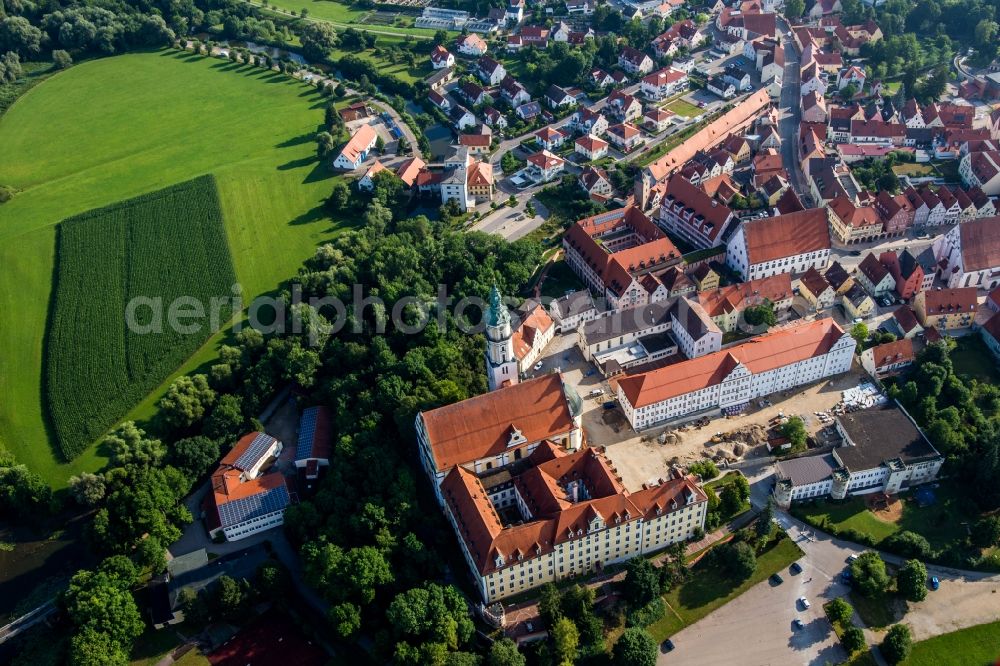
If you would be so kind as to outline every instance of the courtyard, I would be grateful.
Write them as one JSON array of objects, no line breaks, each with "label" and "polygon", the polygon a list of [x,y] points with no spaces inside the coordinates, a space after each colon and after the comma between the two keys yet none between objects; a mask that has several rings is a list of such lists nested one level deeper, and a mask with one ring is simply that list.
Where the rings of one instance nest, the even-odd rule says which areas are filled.
[{"label": "courtyard", "polygon": [[857,365],[848,373],[801,388],[768,396],[763,402],[754,401],[746,413],[728,417],[716,416],[700,427],[694,424],[661,426],[637,433],[632,429],[619,408],[604,408],[605,404],[616,399],[616,382],[606,380],[591,363],[585,361],[576,344],[576,332],[556,336],[541,355],[542,369],[528,375],[533,376],[557,370],[562,372],[566,382],[577,390],[584,404],[583,423],[587,441],[590,446],[603,447],[628,489],[635,490],[666,475],[670,464],[684,464],[714,458],[721,453],[728,458],[753,458],[769,455],[763,442],[734,455],[734,443],[725,441],[712,443],[713,436],[764,425],[780,414],[801,416],[809,433],[815,436],[824,426],[814,413],[830,411],[840,400],[842,391],[856,386],[868,377]]}]

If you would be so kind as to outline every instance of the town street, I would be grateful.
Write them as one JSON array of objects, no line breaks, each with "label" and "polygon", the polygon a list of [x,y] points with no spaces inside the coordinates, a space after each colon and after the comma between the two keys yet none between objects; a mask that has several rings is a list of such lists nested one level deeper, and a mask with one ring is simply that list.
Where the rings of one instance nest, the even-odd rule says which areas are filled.
[{"label": "town street", "polygon": [[777,24],[783,36],[785,62],[780,99],[779,135],[782,142],[781,151],[783,164],[790,177],[792,187],[801,198],[808,193],[803,187],[797,155],[798,132],[801,113],[800,104],[800,65],[799,54],[786,22],[779,16]]}]

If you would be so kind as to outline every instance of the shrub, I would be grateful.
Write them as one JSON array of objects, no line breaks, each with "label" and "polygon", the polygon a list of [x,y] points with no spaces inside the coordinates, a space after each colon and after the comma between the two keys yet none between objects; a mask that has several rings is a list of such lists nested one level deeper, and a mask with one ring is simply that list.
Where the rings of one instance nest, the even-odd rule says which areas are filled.
[{"label": "shrub", "polygon": [[663,617],[666,612],[666,605],[662,597],[656,597],[646,605],[633,610],[629,612],[626,617],[626,626],[631,627],[646,627],[656,622]]},{"label": "shrub", "polygon": [[910,531],[901,531],[889,537],[883,542],[882,546],[886,549],[905,557],[926,559],[931,553],[931,548],[927,539],[920,535]]},{"label": "shrub", "polygon": [[909,655],[912,649],[912,637],[909,629],[906,625],[899,624],[891,626],[886,636],[880,647],[883,655],[890,664],[897,664],[905,660]]},{"label": "shrub", "polygon": [[706,460],[693,463],[688,466],[688,471],[692,474],[700,476],[703,480],[707,481],[716,477],[719,475],[719,471],[715,463],[709,460]]},{"label": "shrub", "polygon": [[852,654],[865,648],[866,643],[863,631],[857,627],[851,626],[846,629],[841,637],[841,642],[845,650],[850,654]]},{"label": "shrub", "polygon": [[923,563],[915,559],[910,559],[900,568],[897,574],[897,588],[900,594],[907,600],[916,602],[924,599],[927,595],[927,570]]}]

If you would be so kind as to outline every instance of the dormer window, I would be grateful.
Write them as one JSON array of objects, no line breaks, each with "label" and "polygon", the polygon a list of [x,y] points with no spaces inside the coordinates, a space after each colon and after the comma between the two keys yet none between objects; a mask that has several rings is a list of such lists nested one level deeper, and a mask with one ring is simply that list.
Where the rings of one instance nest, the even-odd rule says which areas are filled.
[{"label": "dormer window", "polygon": [[495,558],[495,564],[498,568],[503,567],[504,563],[504,558],[499,553]]}]

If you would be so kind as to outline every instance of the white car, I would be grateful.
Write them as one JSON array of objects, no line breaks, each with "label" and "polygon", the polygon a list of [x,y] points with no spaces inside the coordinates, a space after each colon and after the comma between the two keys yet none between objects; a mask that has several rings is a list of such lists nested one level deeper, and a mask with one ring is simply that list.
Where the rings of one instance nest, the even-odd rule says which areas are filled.
[{"label": "white car", "polygon": [[853,562],[859,558],[858,554],[852,553],[847,557],[848,562]]},{"label": "white car", "polygon": [[809,609],[810,607],[810,603],[807,598],[803,596],[803,597],[798,598],[797,602],[798,601],[804,609]]},{"label": "white car", "polygon": [[594,389],[589,392],[589,397],[597,397],[603,395],[604,392],[603,389]]},{"label": "white car", "polygon": [[543,361],[539,361],[533,366],[535,371],[541,370],[544,364]]}]

